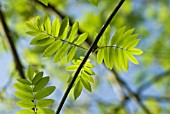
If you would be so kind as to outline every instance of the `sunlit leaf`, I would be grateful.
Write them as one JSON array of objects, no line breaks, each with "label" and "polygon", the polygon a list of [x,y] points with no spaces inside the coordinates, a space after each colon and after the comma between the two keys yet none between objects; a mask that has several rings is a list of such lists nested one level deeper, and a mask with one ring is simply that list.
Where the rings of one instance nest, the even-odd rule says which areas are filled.
[{"label": "sunlit leaf", "polygon": [[82,90],[82,85],[81,81],[78,81],[74,88],[74,97],[75,101],[80,95]]},{"label": "sunlit leaf", "polygon": [[18,91],[16,91],[15,94],[15,96],[21,99],[32,100],[33,100],[34,97],[33,96],[30,92]]},{"label": "sunlit leaf", "polygon": [[43,72],[38,72],[35,76],[32,81],[32,84],[35,85],[43,76]]},{"label": "sunlit leaf", "polygon": [[49,76],[47,77],[41,78],[35,85],[33,89],[34,92],[36,92],[40,90],[41,89],[46,86],[49,81]]},{"label": "sunlit leaf", "polygon": [[39,108],[39,111],[38,109],[37,114],[55,114],[55,112],[53,110],[45,108]]},{"label": "sunlit leaf", "polygon": [[44,98],[48,96],[55,90],[55,86],[50,86],[45,88],[44,88],[39,91],[35,94],[35,99],[39,100],[40,99]]},{"label": "sunlit leaf", "polygon": [[28,85],[23,84],[18,82],[19,83],[15,83],[14,86],[17,90],[21,90],[26,92],[30,92],[31,93],[32,92],[32,88]]},{"label": "sunlit leaf", "polygon": [[51,99],[40,99],[42,100],[38,100],[36,103],[36,106],[41,108],[42,107],[47,107],[53,104],[55,101]]},{"label": "sunlit leaf", "polygon": [[34,107],[34,103],[30,100],[20,100],[16,102],[17,105],[23,108],[33,108]]},{"label": "sunlit leaf", "polygon": [[47,6],[48,4],[48,0],[38,0],[41,2],[45,5]]},{"label": "sunlit leaf", "polygon": [[49,47],[46,48],[43,54],[44,57],[46,57],[50,56],[56,52],[62,45],[62,41],[58,40],[56,40],[56,41],[52,43]]},{"label": "sunlit leaf", "polygon": [[35,114],[35,112],[31,109],[24,109],[26,110],[21,110],[16,113],[18,114]]},{"label": "sunlit leaf", "polygon": [[32,81],[34,73],[34,69],[29,65],[27,70],[26,73],[27,78],[31,81]]},{"label": "sunlit leaf", "polygon": [[77,47],[73,46],[69,51],[67,56],[67,60],[68,62],[72,60],[74,57],[76,53]]},{"label": "sunlit leaf", "polygon": [[76,35],[78,30],[79,24],[78,22],[75,22],[72,27],[68,38],[67,40],[68,42],[72,42],[74,39]]},{"label": "sunlit leaf", "polygon": [[31,82],[25,79],[19,78],[18,77],[17,81],[23,84],[30,85],[31,85]]},{"label": "sunlit leaf", "polygon": [[53,20],[52,27],[52,36],[57,37],[59,33],[60,27],[60,23],[58,18],[56,18]]}]

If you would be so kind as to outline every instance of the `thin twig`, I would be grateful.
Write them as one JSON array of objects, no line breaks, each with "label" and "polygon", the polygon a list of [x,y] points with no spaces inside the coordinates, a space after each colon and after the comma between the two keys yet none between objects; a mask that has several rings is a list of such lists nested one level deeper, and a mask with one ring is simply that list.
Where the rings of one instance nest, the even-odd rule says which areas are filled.
[{"label": "thin twig", "polygon": [[127,91],[130,98],[134,99],[134,100],[143,110],[146,114],[151,114],[151,113],[147,107],[143,104],[139,96],[137,95],[139,94],[135,94],[130,88],[126,82],[121,79],[117,72],[113,69],[112,68],[112,72],[114,72],[116,78],[119,83],[125,88],[126,88]]},{"label": "thin twig", "polygon": [[150,80],[141,85],[138,89],[137,93],[141,93],[143,91],[147,88],[149,88],[152,84],[157,82],[158,81],[159,81],[164,78],[170,75],[170,71],[165,71],[167,72],[164,72],[155,76]]},{"label": "thin twig", "polygon": [[63,97],[56,112],[56,114],[59,114],[61,110],[68,95],[78,75],[85,63],[89,56],[93,50],[93,49],[97,44],[97,43],[107,27],[117,12],[124,2],[126,0],[121,0],[117,6],[113,11],[108,19],[100,31],[95,40],[90,47],[87,53],[79,66],[76,72],[75,73],[75,74],[66,91],[65,92]]},{"label": "thin twig", "polygon": [[11,36],[10,33],[9,29],[6,23],[4,15],[0,7],[0,16],[1,22],[5,32],[6,36],[8,42],[13,56],[15,63],[17,69],[21,78],[25,79],[25,76],[23,71],[23,67],[19,58],[16,48],[14,44]]}]

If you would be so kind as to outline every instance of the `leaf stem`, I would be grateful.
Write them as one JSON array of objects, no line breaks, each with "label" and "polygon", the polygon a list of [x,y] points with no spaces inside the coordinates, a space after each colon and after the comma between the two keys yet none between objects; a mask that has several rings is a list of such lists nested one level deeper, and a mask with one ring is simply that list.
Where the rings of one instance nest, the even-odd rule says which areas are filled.
[{"label": "leaf stem", "polygon": [[69,93],[78,75],[86,61],[93,50],[93,49],[97,44],[100,38],[104,32],[111,21],[120,8],[124,2],[126,0],[121,0],[114,10],[113,11],[108,19],[104,25],[101,29],[97,36],[95,40],[90,47],[81,63],[78,68],[77,71],[76,71],[74,76],[67,89],[66,90],[62,99],[56,112],[56,114],[59,114],[62,108]]}]

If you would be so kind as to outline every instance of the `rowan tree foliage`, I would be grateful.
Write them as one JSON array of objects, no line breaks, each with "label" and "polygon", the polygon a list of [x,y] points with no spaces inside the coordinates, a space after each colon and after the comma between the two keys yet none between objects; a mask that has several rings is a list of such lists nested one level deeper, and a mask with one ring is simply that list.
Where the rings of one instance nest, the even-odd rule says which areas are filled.
[{"label": "rowan tree foliage", "polygon": [[[88,114],[115,114],[156,114],[169,113],[169,82],[168,77],[170,73],[169,60],[169,23],[170,14],[169,12],[170,2],[165,0],[159,1],[150,1],[140,0],[137,2],[134,0],[117,0],[113,1],[107,0],[103,1],[99,0],[75,0],[71,1],[53,0],[8,0],[4,1],[0,1],[0,14],[1,24],[0,39],[1,43],[0,48],[1,61],[0,68],[2,82],[1,86],[0,97],[2,106],[0,113],[36,114],[57,114],[61,113],[66,114]],[[10,105],[15,106],[9,109]]]}]

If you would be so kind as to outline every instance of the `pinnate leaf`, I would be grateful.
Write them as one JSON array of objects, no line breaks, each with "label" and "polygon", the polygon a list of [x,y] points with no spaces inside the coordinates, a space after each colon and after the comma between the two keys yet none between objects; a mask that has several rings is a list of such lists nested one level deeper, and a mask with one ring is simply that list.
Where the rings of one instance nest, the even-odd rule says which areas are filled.
[{"label": "pinnate leaf", "polygon": [[75,101],[80,95],[82,90],[82,85],[81,81],[78,81],[74,88],[74,97]]},{"label": "pinnate leaf", "polygon": [[26,110],[21,110],[18,112],[16,113],[19,114],[35,114],[35,112],[31,109],[24,109]]},{"label": "pinnate leaf", "polygon": [[35,94],[35,99],[39,100],[40,99],[44,98],[48,96],[55,90],[55,86],[50,86],[45,88],[44,88],[39,91]]},{"label": "pinnate leaf", "polygon": [[40,90],[41,89],[46,86],[49,81],[49,76],[47,77],[41,78],[35,85],[33,89],[34,92],[36,92]]},{"label": "pinnate leaf", "polygon": [[41,108],[42,107],[47,107],[53,104],[54,102],[54,100],[50,99],[40,99],[42,100],[38,100],[36,103],[36,106]]},{"label": "pinnate leaf", "polygon": [[34,107],[34,103],[30,100],[20,100],[15,103],[22,108],[33,108]]}]

